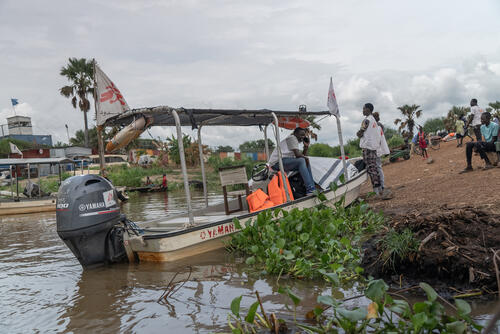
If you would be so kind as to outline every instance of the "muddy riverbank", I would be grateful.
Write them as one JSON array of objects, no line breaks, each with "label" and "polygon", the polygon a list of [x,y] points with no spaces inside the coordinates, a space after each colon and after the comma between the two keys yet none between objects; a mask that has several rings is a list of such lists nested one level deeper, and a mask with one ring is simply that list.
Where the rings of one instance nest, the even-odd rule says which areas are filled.
[{"label": "muddy riverbank", "polygon": [[[449,296],[464,294],[477,294],[495,296],[498,290],[493,252],[500,250],[500,191],[500,168],[484,171],[477,168],[471,173],[458,174],[465,166],[465,155],[464,148],[457,148],[455,142],[442,143],[439,150],[429,150],[434,163],[427,164],[421,157],[413,156],[409,161],[401,161],[383,166],[387,185],[393,192],[394,198],[387,201],[378,200],[368,195],[371,188],[368,182],[363,187],[364,196],[372,209],[383,212],[388,220],[387,227],[366,243],[363,264],[367,273],[377,277],[382,277],[395,284],[409,285],[424,280],[439,288]],[[391,231],[402,234],[405,230],[412,234],[418,243],[418,249],[409,250],[403,259],[397,257],[392,261],[388,261],[387,250],[384,246],[384,239]],[[477,155],[473,157],[473,166],[479,167],[484,164]],[[500,266],[500,258],[496,264]]]}]

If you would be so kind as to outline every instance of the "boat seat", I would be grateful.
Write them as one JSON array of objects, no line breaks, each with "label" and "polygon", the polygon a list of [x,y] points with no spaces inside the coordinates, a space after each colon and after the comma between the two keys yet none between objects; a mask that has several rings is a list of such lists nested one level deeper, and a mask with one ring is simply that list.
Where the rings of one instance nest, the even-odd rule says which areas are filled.
[{"label": "boat seat", "polygon": [[[225,212],[227,216],[228,215],[234,212],[243,211],[243,204],[241,196],[250,194],[248,183],[248,178],[246,173],[246,169],[244,165],[240,165],[238,166],[219,167],[219,173],[220,179],[223,190]],[[230,210],[227,196],[232,194],[238,196],[238,208]],[[228,185],[237,185],[242,183],[246,188],[242,191],[234,191],[228,193],[227,188]]]},{"label": "boat seat", "polygon": [[246,195],[246,190],[238,190],[234,191],[231,191],[227,192],[228,195],[233,196],[237,196]]}]

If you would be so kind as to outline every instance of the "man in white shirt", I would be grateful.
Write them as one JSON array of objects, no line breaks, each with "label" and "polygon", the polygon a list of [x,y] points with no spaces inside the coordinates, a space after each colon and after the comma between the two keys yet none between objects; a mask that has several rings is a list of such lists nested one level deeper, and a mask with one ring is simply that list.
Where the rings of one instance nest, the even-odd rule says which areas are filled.
[{"label": "man in white shirt", "polygon": [[383,199],[390,199],[390,196],[388,192],[384,192],[381,185],[381,179],[380,172],[377,166],[377,151],[380,147],[381,137],[381,130],[372,114],[374,108],[371,103],[366,103],[363,108],[363,114],[365,117],[357,134],[360,139],[360,147],[363,151],[363,159],[366,165],[367,172],[370,177],[374,192]]},{"label": "man in white shirt", "polygon": [[[296,170],[300,173],[306,188],[306,196],[311,195],[315,189],[315,186],[308,160],[306,155],[309,147],[309,139],[306,135],[306,129],[298,127],[290,135],[279,143],[282,154],[282,161],[285,172]],[[272,153],[269,159],[268,163],[273,169],[279,171],[278,152],[277,147]],[[299,149],[299,142],[303,142],[303,148],[302,153]]]},{"label": "man in white shirt", "polygon": [[477,105],[477,99],[473,98],[470,103],[471,107],[470,109],[471,111],[471,115],[473,116],[472,123],[473,130],[476,137],[476,139],[479,143],[482,139],[481,132],[480,127],[481,129],[481,114],[485,111]]},{"label": "man in white shirt", "polygon": [[380,116],[378,112],[375,112],[372,114],[375,119],[380,130],[381,136],[380,144],[378,149],[377,150],[377,157],[376,162],[378,170],[379,168],[380,178],[380,182],[382,190],[386,189],[385,188],[385,179],[382,166],[381,158],[386,155],[390,154],[390,151],[385,138],[384,133],[384,128],[380,121]]}]

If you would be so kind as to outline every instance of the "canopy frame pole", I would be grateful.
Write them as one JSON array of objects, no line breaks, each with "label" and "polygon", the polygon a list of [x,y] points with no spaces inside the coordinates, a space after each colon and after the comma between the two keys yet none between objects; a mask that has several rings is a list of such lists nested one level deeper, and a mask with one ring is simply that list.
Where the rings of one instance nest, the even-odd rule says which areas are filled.
[{"label": "canopy frame pole", "polygon": [[180,119],[176,110],[172,110],[172,114],[175,120],[177,136],[179,152],[182,172],[183,176],[184,186],[187,203],[188,209],[189,225],[194,225],[194,218],[192,210],[191,199],[187,170],[184,149],[182,132]]},{"label": "canopy frame pole", "polygon": [[[18,166],[16,166],[16,191],[17,197],[16,201],[19,201],[19,177]],[[20,168],[19,169],[20,171]]]},{"label": "canopy frame pole", "polygon": [[[30,165],[28,162],[27,166],[28,172],[28,186],[31,182],[30,177]],[[29,198],[33,197],[31,195],[31,191],[29,194]]]},{"label": "canopy frame pole", "polygon": [[10,181],[11,195],[13,201],[14,199],[13,182],[13,170],[12,165],[9,166],[10,172],[9,170],[10,174]]},{"label": "canopy frame pole", "polygon": [[347,167],[346,163],[344,147],[343,143],[342,128],[341,130],[340,116],[335,116],[336,118],[338,134],[339,141],[341,152],[341,158],[343,166],[344,178],[344,183],[346,183],[349,179],[347,171]]},{"label": "canopy frame pole", "polygon": [[59,182],[59,186],[60,186],[62,182],[61,167],[60,163],[58,163],[58,168]]},{"label": "canopy frame pole", "polygon": [[[39,189],[38,196],[40,199],[41,195],[41,186],[40,169],[40,164],[37,164],[37,171],[38,181]],[[49,176],[50,174],[51,166],[49,163]]]},{"label": "canopy frame pole", "polygon": [[264,127],[264,134],[265,146],[265,150],[266,160],[269,160],[269,149],[267,133],[267,128],[268,126],[267,123]]},{"label": "canopy frame pole", "polygon": [[202,125],[198,125],[198,142],[199,152],[201,171],[202,175],[203,189],[205,205],[205,207],[208,207],[208,199],[207,184],[205,171],[204,162],[203,148],[201,135],[201,131]]},{"label": "canopy frame pole", "polygon": [[288,186],[286,180],[286,173],[285,175],[282,159],[282,154],[280,146],[281,141],[280,140],[279,130],[278,125],[278,120],[276,114],[272,111],[272,115],[274,119],[274,123],[276,142],[276,148],[278,153],[278,157],[279,167],[281,173],[283,186],[284,186],[286,197],[286,201],[290,203],[290,199]]}]

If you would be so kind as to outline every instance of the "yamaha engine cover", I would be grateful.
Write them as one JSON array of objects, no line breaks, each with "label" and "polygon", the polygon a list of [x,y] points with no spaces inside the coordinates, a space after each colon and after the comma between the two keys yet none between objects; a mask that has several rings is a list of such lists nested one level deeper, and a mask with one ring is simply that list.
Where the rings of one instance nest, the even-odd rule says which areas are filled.
[{"label": "yamaha engine cover", "polygon": [[71,176],[62,183],[57,196],[56,209],[57,231],[59,236],[71,250],[84,268],[96,267],[108,263],[118,262],[127,258],[123,244],[123,229],[118,225],[121,219],[119,203],[116,192],[109,181],[96,175]]}]

